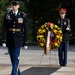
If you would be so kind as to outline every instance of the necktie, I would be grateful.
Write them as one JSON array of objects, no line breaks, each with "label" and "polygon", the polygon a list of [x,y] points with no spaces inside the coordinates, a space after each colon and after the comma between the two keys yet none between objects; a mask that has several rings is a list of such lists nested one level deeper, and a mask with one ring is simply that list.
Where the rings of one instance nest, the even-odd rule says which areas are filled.
[{"label": "necktie", "polygon": [[15,15],[17,14],[13,13],[14,16],[17,16]]},{"label": "necktie", "polygon": [[14,12],[13,15],[14,20],[16,17]]}]

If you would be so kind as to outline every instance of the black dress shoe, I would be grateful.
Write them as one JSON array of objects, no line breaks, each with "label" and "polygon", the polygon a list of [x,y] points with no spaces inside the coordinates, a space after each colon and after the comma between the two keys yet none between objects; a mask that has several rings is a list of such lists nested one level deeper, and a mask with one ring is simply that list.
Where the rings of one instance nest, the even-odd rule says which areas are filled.
[{"label": "black dress shoe", "polygon": [[5,55],[8,55],[10,53],[5,53]]},{"label": "black dress shoe", "polygon": [[63,66],[63,64],[60,64],[60,66]]},{"label": "black dress shoe", "polygon": [[60,66],[66,66],[66,64],[60,64]]},{"label": "black dress shoe", "polygon": [[63,66],[66,66],[66,64],[63,64]]}]

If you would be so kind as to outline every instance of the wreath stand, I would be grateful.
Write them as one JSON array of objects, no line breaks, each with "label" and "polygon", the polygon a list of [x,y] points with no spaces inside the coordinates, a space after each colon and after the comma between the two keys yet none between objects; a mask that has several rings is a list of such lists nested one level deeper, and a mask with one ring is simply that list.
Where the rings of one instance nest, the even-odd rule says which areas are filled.
[{"label": "wreath stand", "polygon": [[[50,50],[48,54],[49,56],[49,65],[53,64],[52,63],[52,50]],[[39,66],[40,67],[42,63],[43,59],[45,55],[46,54],[42,54]],[[55,58],[56,62],[56,66],[57,64],[57,54],[56,56],[55,51],[53,54]]]},{"label": "wreath stand", "polygon": [[[50,44],[51,38],[50,40],[51,32],[52,31],[48,31],[47,38],[47,40],[45,53],[44,55],[43,53],[41,58],[39,67],[40,67],[43,59],[43,57],[46,53],[47,56],[48,51],[50,51],[49,56],[49,63],[51,66],[51,62],[52,58],[51,60],[52,50],[50,50]],[[56,62],[57,65],[57,61],[56,54],[54,54]]]}]

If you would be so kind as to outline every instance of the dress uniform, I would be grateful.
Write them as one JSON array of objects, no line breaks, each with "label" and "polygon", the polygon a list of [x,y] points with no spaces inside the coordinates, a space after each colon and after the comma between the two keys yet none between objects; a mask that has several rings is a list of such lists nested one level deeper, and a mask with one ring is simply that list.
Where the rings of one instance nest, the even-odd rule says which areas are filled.
[{"label": "dress uniform", "polygon": [[[9,53],[12,65],[12,70],[11,75],[22,75],[20,74],[19,65],[19,59],[18,58],[20,54],[20,49],[23,45],[23,41],[25,46],[26,44],[27,46],[28,40],[28,30],[27,15],[26,14],[18,10],[15,12],[12,10],[6,14],[5,15],[3,23],[2,34],[2,42],[5,43],[6,43],[6,45],[8,48]],[[13,6],[19,5],[19,2],[17,1],[13,1],[12,3],[12,7]]]},{"label": "dress uniform", "polygon": [[66,66],[67,62],[67,54],[69,41],[69,33],[71,29],[70,26],[70,21],[67,17],[66,19],[65,17],[67,10],[64,8],[62,8],[59,10],[60,16],[61,17],[56,20],[56,24],[62,29],[63,34],[63,38],[59,48],[58,49],[59,62],[60,66]]}]

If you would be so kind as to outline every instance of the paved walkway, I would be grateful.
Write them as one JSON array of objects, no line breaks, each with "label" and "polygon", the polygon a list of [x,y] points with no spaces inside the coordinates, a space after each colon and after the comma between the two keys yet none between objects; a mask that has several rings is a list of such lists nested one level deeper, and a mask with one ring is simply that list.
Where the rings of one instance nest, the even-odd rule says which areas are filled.
[{"label": "paved walkway", "polygon": [[[50,68],[49,70],[52,68],[50,67],[56,68],[60,68],[56,70],[50,74],[50,73],[47,75],[75,75],[75,56],[74,58],[75,54],[75,47],[74,46],[70,46],[69,48],[68,55],[68,62],[66,67],[60,67],[58,61],[58,51],[56,50],[50,51],[49,50],[48,55],[44,55],[43,50],[44,49],[37,47],[39,46],[28,46],[30,47],[26,50],[25,51],[22,47],[20,57],[19,56],[20,61],[20,66],[21,72],[25,72],[21,74],[24,75],[45,75],[45,73],[43,73],[47,70],[43,69],[44,68]],[[9,55],[5,55],[6,52],[7,54],[7,48],[4,48],[0,47],[0,75],[10,75],[11,69],[11,64],[10,60]],[[36,71],[33,69],[31,68],[34,67],[35,67]],[[39,68],[39,69],[40,71],[39,72],[37,68]],[[41,67],[43,68],[41,69],[40,69]],[[38,74],[33,74],[36,73]]]}]

